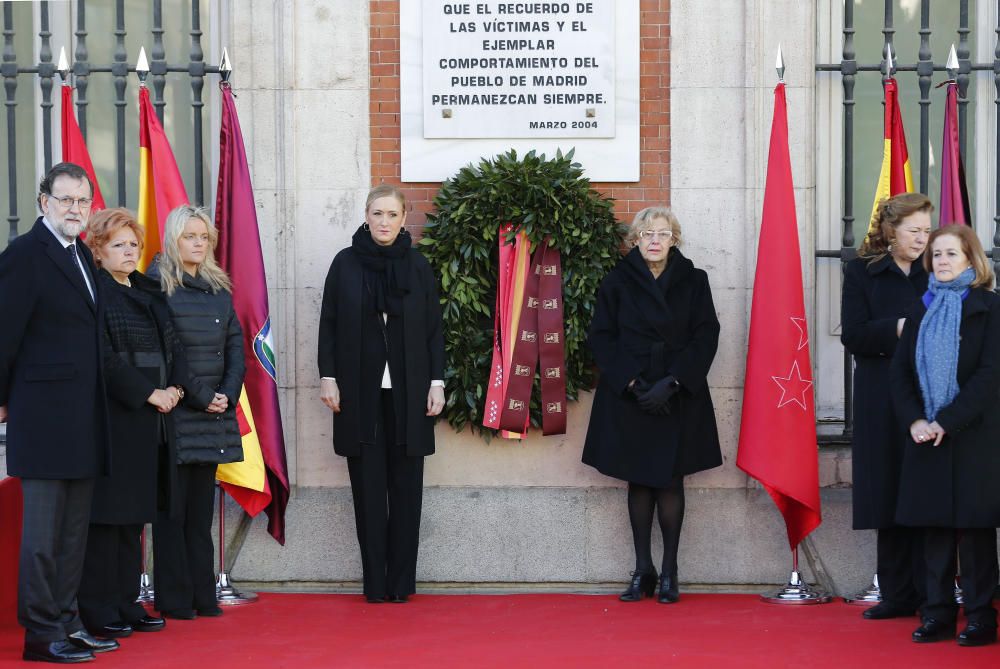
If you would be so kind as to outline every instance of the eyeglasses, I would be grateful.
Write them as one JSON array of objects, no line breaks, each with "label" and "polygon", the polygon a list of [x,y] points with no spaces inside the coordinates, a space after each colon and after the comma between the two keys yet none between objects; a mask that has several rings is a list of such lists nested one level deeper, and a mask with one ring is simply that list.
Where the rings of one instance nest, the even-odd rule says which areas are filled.
[{"label": "eyeglasses", "polygon": [[672,238],[673,234],[672,230],[644,230],[639,232],[639,237],[645,241],[651,241],[659,239],[668,239]]},{"label": "eyeglasses", "polygon": [[75,203],[82,210],[90,209],[93,204],[93,198],[73,198],[68,196],[60,197],[49,195],[49,200],[57,202],[60,207],[67,210],[71,209]]}]

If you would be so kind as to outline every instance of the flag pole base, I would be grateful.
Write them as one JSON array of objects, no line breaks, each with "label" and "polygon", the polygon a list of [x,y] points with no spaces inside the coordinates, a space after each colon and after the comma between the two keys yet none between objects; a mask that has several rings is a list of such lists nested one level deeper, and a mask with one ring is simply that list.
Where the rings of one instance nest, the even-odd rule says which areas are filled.
[{"label": "flag pole base", "polygon": [[145,571],[140,574],[140,584],[139,593],[136,601],[139,603],[154,603],[154,591],[149,574]]},{"label": "flag pole base", "polygon": [[219,605],[240,605],[254,603],[258,602],[258,594],[251,592],[239,592],[232,584],[227,573],[223,571],[219,573],[217,581],[217,601]]},{"label": "flag pole base", "polygon": [[833,597],[828,593],[816,590],[801,580],[801,575],[797,570],[793,570],[787,584],[776,592],[772,594],[761,594],[761,600],[768,603],[792,605],[808,605],[830,603]]},{"label": "flag pole base", "polygon": [[878,575],[876,573],[870,585],[853,596],[844,598],[845,603],[851,605],[869,607],[877,604],[882,601],[878,579]]}]

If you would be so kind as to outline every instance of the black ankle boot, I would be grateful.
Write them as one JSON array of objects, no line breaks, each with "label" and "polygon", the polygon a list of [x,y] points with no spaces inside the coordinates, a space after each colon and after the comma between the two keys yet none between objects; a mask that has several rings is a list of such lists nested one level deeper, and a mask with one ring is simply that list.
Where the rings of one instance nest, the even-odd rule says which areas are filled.
[{"label": "black ankle boot", "polygon": [[664,574],[659,581],[658,596],[658,602],[666,604],[675,603],[679,600],[679,590],[676,575]]},{"label": "black ankle boot", "polygon": [[620,595],[619,600],[626,602],[631,602],[640,601],[644,596],[648,597],[652,597],[655,591],[657,580],[657,575],[655,570],[647,572],[641,572],[637,571],[633,572],[629,587]]}]

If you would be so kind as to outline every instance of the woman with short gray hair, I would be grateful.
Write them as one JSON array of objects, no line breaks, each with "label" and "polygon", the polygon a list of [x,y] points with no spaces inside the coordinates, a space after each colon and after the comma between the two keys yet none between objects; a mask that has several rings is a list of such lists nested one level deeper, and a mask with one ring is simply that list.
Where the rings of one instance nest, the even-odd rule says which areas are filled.
[{"label": "woman with short gray hair", "polygon": [[[583,462],[612,477],[628,481],[628,509],[635,549],[635,567],[629,586],[619,599],[630,602],[657,594],[660,604],[678,601],[677,553],[685,506],[683,476],[720,465],[722,461],[713,404],[706,379],[716,352],[720,330],[707,275],[680,252],[681,228],[676,216],[667,207],[649,207],[637,213],[627,236],[633,247],[602,282],[588,341],[601,372],[583,454]],[[664,546],[659,583],[651,555],[650,540],[654,511],[659,520]]]}]

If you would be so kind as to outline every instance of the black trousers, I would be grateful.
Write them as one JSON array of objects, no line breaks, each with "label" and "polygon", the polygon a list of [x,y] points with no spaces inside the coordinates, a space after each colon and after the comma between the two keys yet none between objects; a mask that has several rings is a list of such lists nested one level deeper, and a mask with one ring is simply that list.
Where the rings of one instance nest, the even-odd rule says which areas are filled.
[{"label": "black trousers", "polygon": [[91,524],[88,535],[84,570],[79,593],[80,614],[85,627],[94,630],[115,622],[134,623],[146,615],[144,608],[136,602],[140,587],[139,581],[141,573],[141,524],[121,525]]},{"label": "black trousers", "polygon": [[961,573],[960,584],[962,589],[965,615],[968,620],[993,627],[997,627],[997,612],[991,603],[998,578],[997,543],[996,528],[953,529],[949,528],[926,528],[924,545],[927,574],[927,602],[923,610],[923,616],[950,623],[956,619],[958,606],[954,600],[954,580],[957,565]]},{"label": "black trousers", "polygon": [[375,444],[362,444],[360,456],[347,458],[354,504],[357,532],[362,561],[364,594],[370,598],[406,596],[414,593],[422,498],[424,460],[422,456],[407,456],[405,445],[396,444],[394,408],[391,391],[383,390],[381,394],[381,408]]},{"label": "black trousers", "polygon": [[70,634],[83,629],[77,606],[77,595],[82,575],[89,523],[94,479],[64,480],[22,479],[23,505],[23,526],[19,560],[18,603],[18,621],[25,629],[25,643],[53,642],[64,639]]},{"label": "black trousers", "polygon": [[212,530],[216,464],[177,465],[177,485],[175,490],[179,497],[177,517],[169,517],[166,512],[161,512],[153,526],[154,580],[155,606],[158,611],[185,609],[210,609],[217,606],[214,549]]},{"label": "black trousers", "polygon": [[904,608],[918,609],[926,598],[926,570],[924,564],[924,534],[922,528],[900,527],[891,527],[877,530],[877,573],[883,601]]}]

